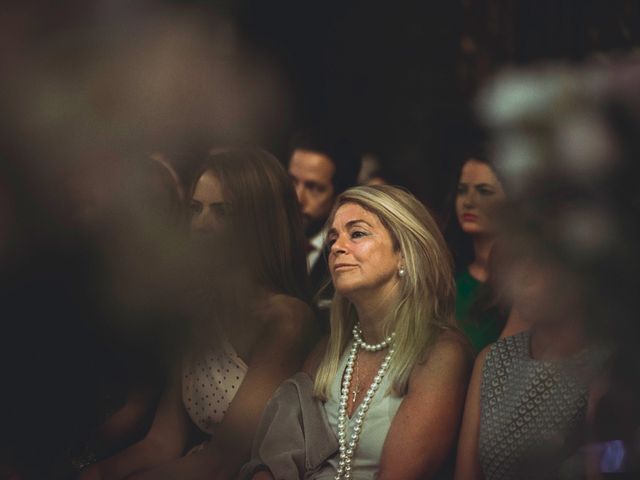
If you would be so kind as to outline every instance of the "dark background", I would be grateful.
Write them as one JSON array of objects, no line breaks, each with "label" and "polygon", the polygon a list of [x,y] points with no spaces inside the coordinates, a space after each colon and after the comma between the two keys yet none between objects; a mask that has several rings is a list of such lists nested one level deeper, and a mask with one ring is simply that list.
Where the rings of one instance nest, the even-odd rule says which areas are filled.
[{"label": "dark background", "polygon": [[[232,24],[242,48],[253,53],[245,62],[250,63],[258,57],[278,73],[276,82],[289,102],[280,115],[261,122],[269,125],[265,135],[240,137],[242,141],[261,144],[286,162],[289,138],[299,128],[313,124],[328,127],[351,139],[361,152],[377,155],[391,179],[408,187],[436,212],[441,212],[464,144],[467,125],[475,94],[501,67],[559,60],[578,61],[607,53],[627,52],[640,45],[640,1],[634,0],[472,0],[372,2],[368,1],[249,0],[97,1],[74,1],[16,2],[7,4],[1,54],[9,75],[28,58],[56,57],[58,69],[70,73],[97,58],[90,46],[112,43],[115,51],[95,62],[105,62],[135,47],[146,26],[162,11],[169,19],[188,13],[199,20],[201,26],[214,32],[218,26],[215,19],[223,17]],[[139,137],[137,147],[149,150],[186,151],[186,145],[210,146],[230,140],[213,125],[178,122],[155,136],[133,131],[129,137]],[[107,109],[116,101],[103,91],[100,108]],[[203,91],[186,91],[196,104]],[[167,136],[183,139],[167,146]]]}]

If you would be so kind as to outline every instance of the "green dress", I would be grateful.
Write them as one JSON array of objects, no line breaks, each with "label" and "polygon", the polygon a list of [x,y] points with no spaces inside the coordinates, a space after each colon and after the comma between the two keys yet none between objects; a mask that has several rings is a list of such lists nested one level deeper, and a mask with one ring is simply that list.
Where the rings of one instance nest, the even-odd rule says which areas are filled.
[{"label": "green dress", "polygon": [[501,326],[498,318],[490,313],[485,314],[479,321],[469,318],[472,305],[476,299],[482,283],[471,276],[467,268],[465,269],[455,277],[456,283],[456,318],[458,326],[469,339],[477,353],[485,347],[498,339],[501,332]]}]

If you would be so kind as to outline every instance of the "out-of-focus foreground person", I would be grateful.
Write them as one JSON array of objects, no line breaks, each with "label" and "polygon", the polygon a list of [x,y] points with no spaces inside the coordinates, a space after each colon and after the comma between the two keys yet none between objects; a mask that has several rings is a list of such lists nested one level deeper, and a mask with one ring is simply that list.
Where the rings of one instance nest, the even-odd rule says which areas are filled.
[{"label": "out-of-focus foreground person", "polygon": [[[302,226],[291,183],[284,169],[272,155],[257,149],[226,149],[213,152],[198,173],[191,192],[191,227],[195,249],[204,247],[203,254],[212,256],[223,269],[212,273],[219,278],[211,283],[205,274],[194,285],[193,298],[202,312],[192,331],[192,345],[181,366],[176,365],[170,385],[164,393],[150,429],[144,439],[111,458],[90,467],[82,476],[83,480],[132,478],[143,479],[189,479],[230,478],[246,458],[254,431],[265,403],[279,384],[300,368],[307,353],[308,337],[313,328],[313,315],[308,304]],[[194,425],[206,438],[204,443],[192,445],[190,432]]]},{"label": "out-of-focus foreground person", "polygon": [[639,421],[637,411],[640,388],[637,348],[638,197],[637,190],[640,115],[637,90],[640,68],[637,61],[628,64],[574,69],[558,67],[506,74],[484,94],[482,105],[485,118],[496,133],[496,161],[511,192],[502,225],[513,262],[507,269],[507,289],[520,316],[531,324],[530,330],[499,341],[479,354],[472,376],[458,450],[456,479],[601,478],[603,474],[614,473],[617,478],[637,478]]},{"label": "out-of-focus foreground person", "polygon": [[351,188],[339,196],[328,222],[329,266],[336,291],[332,306],[330,337],[318,346],[307,362],[305,370],[286,382],[276,393],[265,410],[254,446],[252,462],[242,469],[242,478],[297,479],[371,478],[390,479],[433,478],[444,471],[456,440],[471,363],[470,349],[464,337],[451,326],[454,304],[454,290],[451,261],[444,241],[433,218],[416,198],[399,188],[387,186]]},{"label": "out-of-focus foreground person", "polygon": [[[178,315],[168,309],[160,314],[156,312],[141,313],[138,307],[138,317],[129,322],[120,314],[119,326],[127,325],[125,330],[119,330],[112,340],[114,350],[119,354],[110,360],[120,368],[105,393],[108,397],[124,399],[116,409],[96,431],[90,444],[85,446],[84,459],[79,457],[79,463],[92,461],[121,449],[143,434],[148,427],[160,395],[165,385],[167,365],[174,363],[181,342],[173,334],[173,329],[180,319],[165,317]],[[125,170],[119,183],[121,194],[111,193],[110,203],[120,203],[119,211],[134,211],[138,222],[134,230],[122,229],[131,236],[126,240],[133,245],[149,248],[148,236],[155,235],[155,242],[169,248],[172,243],[171,237],[179,236],[183,240],[185,220],[184,187],[168,159],[160,154],[154,154],[147,158],[141,158]],[[94,205],[93,219],[90,211],[79,209],[88,229],[104,228],[102,216],[115,214],[104,206]],[[125,254],[120,257],[126,264],[131,258]],[[139,289],[132,289],[130,295],[135,296]],[[133,246],[128,249],[130,253],[137,249]],[[142,236],[136,230],[147,233]],[[146,284],[141,289],[150,286]]]}]

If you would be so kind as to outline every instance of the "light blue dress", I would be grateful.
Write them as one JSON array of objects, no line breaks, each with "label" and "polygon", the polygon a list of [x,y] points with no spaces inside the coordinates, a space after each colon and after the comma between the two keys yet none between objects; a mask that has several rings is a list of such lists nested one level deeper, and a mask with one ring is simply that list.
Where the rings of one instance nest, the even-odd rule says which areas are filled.
[{"label": "light blue dress", "polygon": [[[352,461],[352,479],[357,480],[373,479],[377,477],[382,449],[390,426],[403,399],[394,395],[390,391],[391,383],[387,375],[382,380],[380,387],[374,396],[363,422],[363,426],[355,454]],[[343,354],[338,372],[332,383],[329,397],[324,406],[329,424],[337,436],[338,426],[338,415],[341,384],[351,346],[349,345]],[[336,454],[314,477],[314,479],[333,479],[336,474],[340,454]],[[348,423],[346,433],[349,439],[354,425],[356,409],[353,416]]]}]

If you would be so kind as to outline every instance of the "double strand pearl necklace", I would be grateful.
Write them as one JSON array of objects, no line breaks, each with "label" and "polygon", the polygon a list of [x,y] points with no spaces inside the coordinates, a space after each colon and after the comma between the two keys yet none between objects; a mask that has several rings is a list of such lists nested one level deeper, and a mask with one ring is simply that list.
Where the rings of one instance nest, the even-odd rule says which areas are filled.
[{"label": "double strand pearl necklace", "polygon": [[338,438],[340,458],[335,480],[351,480],[352,469],[351,464],[358,442],[364,419],[374,395],[378,389],[388,369],[394,349],[390,348],[379,368],[375,377],[355,415],[354,425],[352,434],[348,443],[346,438],[347,414],[347,408],[351,379],[357,354],[359,348],[372,352],[378,351],[389,346],[393,342],[394,333],[378,344],[372,345],[367,344],[362,340],[360,326],[355,325],[353,331],[354,339],[347,362],[342,387],[339,406],[338,425]]},{"label": "double strand pearl necklace", "polygon": [[371,352],[376,352],[388,347],[391,343],[396,333],[394,332],[384,340],[377,344],[367,344],[362,338],[362,333],[360,328],[358,324],[356,324],[353,329],[353,335],[356,343],[366,351]]}]

